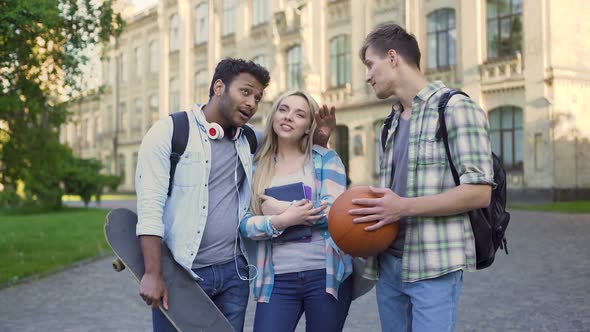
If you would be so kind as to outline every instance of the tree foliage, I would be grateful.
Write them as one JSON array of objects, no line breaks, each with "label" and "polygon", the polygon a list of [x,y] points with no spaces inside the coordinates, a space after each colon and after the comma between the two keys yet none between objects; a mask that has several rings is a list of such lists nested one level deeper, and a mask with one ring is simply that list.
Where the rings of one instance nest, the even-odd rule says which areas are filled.
[{"label": "tree foliage", "polygon": [[111,0],[2,0],[0,4],[0,181],[6,191],[16,191],[18,182],[23,180],[25,194],[42,206],[57,207],[61,206],[62,182],[68,167],[67,162],[72,160],[71,151],[59,143],[59,128],[66,120],[68,114],[62,102],[79,92],[82,86],[82,66],[90,59],[84,54],[88,47],[107,42],[121,33],[124,23],[120,16],[114,12]]}]

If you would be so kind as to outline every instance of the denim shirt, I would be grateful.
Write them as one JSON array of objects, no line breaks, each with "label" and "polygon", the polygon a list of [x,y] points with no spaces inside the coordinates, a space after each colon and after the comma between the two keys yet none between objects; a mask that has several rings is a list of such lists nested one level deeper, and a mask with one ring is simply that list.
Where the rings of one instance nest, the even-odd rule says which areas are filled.
[{"label": "denim shirt", "polygon": [[[160,236],[170,249],[175,260],[196,279],[200,279],[190,268],[199,250],[208,215],[208,186],[211,163],[211,146],[203,124],[207,122],[201,110],[203,105],[196,104],[188,113],[189,121],[189,140],[185,151],[177,165],[171,197],[167,196],[169,181],[171,141],[174,126],[170,116],[158,121],[146,134],[142,141],[138,155],[136,175],[136,183],[138,222],[136,232],[137,236],[144,235]],[[235,144],[240,162],[244,169],[246,176],[239,189],[239,221],[243,218],[248,210],[251,196],[252,160],[249,143],[244,135],[240,135]],[[242,238],[239,243],[241,252],[247,258]],[[239,234],[236,223],[236,239]]]}]

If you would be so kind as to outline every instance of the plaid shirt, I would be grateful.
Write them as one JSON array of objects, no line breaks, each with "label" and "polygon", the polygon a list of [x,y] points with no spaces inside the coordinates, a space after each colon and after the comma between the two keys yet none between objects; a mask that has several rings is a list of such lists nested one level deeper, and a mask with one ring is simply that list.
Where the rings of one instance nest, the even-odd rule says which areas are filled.
[{"label": "plaid shirt", "polygon": [[[253,240],[246,244],[250,258],[250,262],[254,262],[258,271],[253,287],[254,298],[259,302],[269,302],[272,293],[274,282],[274,268],[272,262],[272,242],[273,232],[269,218],[253,218],[253,212],[249,211],[240,223],[240,232],[246,237]],[[346,177],[344,165],[335,151],[314,145],[312,153],[312,157],[315,173],[315,189],[316,194],[313,201],[315,207],[319,207],[324,201],[328,203],[328,207],[325,211],[327,215],[331,206],[337,197],[346,190]],[[326,216],[315,222],[314,228],[322,233],[326,241],[326,291],[337,299],[339,286],[353,271],[352,257],[341,251],[333,241],[328,231],[328,220]]]},{"label": "plaid shirt", "polygon": [[[411,282],[440,276],[450,272],[463,269],[469,271],[475,270],[475,248],[474,239],[468,215],[464,213],[459,215],[435,217],[407,217],[404,250],[402,261],[402,281]],[[441,96],[448,90],[441,81],[435,81],[424,88],[413,98],[408,155],[407,197],[418,197],[439,194],[456,186],[448,163],[443,141],[434,138],[439,127],[438,114],[438,103]],[[461,95],[455,95],[448,103],[445,114],[452,160],[460,176],[460,184],[485,184],[494,185],[490,143],[488,129],[488,120],[485,112],[471,99]],[[393,149],[396,129],[402,108],[400,103],[394,105],[389,118],[392,122],[381,158],[380,186],[386,188],[391,188],[393,173]],[[373,260],[365,272],[376,277],[377,263]]]}]

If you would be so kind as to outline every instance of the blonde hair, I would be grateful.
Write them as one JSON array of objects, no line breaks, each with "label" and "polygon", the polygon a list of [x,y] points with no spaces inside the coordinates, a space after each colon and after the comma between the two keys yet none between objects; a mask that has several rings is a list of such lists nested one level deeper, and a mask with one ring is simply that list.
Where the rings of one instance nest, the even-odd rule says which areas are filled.
[{"label": "blonde hair", "polygon": [[254,215],[262,215],[261,202],[259,195],[264,193],[264,190],[269,187],[275,171],[275,157],[278,151],[278,137],[273,128],[273,119],[284,99],[291,96],[299,96],[306,100],[309,106],[311,119],[307,134],[302,137],[300,141],[300,151],[306,153],[310,158],[313,145],[313,139],[317,124],[315,118],[315,114],[319,111],[319,106],[313,97],[307,92],[300,90],[286,92],[277,99],[272,106],[270,114],[268,116],[265,131],[265,137],[261,148],[255,159],[257,166],[253,179],[252,190],[251,208]]}]

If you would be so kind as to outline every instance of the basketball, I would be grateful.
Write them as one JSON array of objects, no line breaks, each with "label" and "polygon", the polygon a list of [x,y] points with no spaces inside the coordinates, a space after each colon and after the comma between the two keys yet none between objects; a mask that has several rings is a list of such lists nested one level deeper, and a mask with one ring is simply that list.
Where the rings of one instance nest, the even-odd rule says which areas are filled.
[{"label": "basketball", "polygon": [[328,218],[328,227],[332,238],[339,248],[348,254],[355,257],[365,257],[377,255],[385,250],[394,241],[398,231],[398,223],[390,224],[374,231],[364,231],[365,228],[377,222],[370,222],[355,224],[352,220],[362,216],[354,216],[349,214],[349,209],[360,208],[364,207],[352,203],[352,199],[361,198],[378,198],[378,196],[372,193],[368,186],[360,186],[349,189],[337,198],[331,207]]}]

